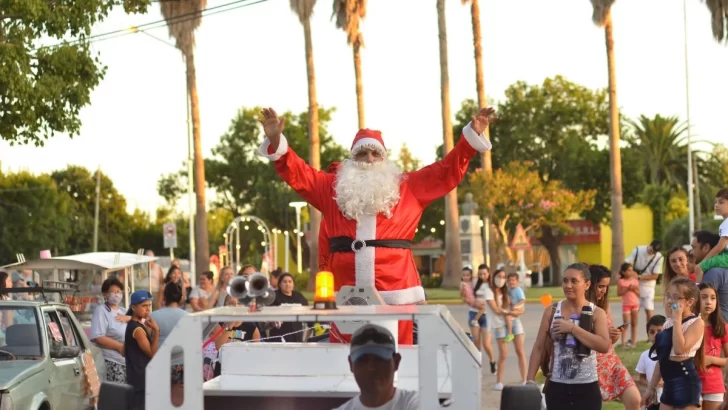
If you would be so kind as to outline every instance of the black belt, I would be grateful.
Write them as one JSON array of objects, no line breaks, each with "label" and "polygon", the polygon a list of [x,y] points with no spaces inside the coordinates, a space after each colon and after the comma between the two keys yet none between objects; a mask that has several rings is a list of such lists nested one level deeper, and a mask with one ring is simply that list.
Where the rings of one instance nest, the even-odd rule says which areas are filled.
[{"label": "black belt", "polygon": [[411,249],[411,242],[407,240],[387,239],[389,240],[368,240],[354,239],[344,236],[329,238],[330,246],[330,252],[355,252],[367,247],[397,248],[406,249]]}]

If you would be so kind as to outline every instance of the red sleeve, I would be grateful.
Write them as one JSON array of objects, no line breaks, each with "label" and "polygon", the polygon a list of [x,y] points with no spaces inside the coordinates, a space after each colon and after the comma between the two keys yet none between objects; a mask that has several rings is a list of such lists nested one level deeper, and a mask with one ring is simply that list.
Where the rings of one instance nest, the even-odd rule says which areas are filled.
[{"label": "red sleeve", "polygon": [[433,201],[444,196],[458,186],[467,172],[471,159],[476,153],[485,151],[491,148],[490,142],[481,135],[477,134],[468,124],[464,129],[460,139],[453,149],[441,160],[419,170],[407,174],[409,188],[422,206],[426,206]]},{"label": "red sleeve", "polygon": [[[726,331],[724,335],[721,339],[721,345],[728,343],[728,324],[726,324],[725,327],[726,327]],[[720,356],[720,355],[721,354],[717,355]]]},{"label": "red sleeve", "polygon": [[330,271],[329,267],[328,267],[330,255],[330,248],[328,232],[327,232],[325,220],[322,218],[320,225],[320,229],[318,241],[319,246],[318,253],[318,257],[319,271]]},{"label": "red sleeve", "polygon": [[294,191],[300,195],[302,199],[320,211],[325,212],[323,208],[326,203],[330,203],[333,195],[332,190],[334,175],[317,170],[309,165],[294,152],[288,145],[286,138],[282,134],[278,149],[273,153],[267,138],[259,149],[259,154],[273,161],[277,173]]}]

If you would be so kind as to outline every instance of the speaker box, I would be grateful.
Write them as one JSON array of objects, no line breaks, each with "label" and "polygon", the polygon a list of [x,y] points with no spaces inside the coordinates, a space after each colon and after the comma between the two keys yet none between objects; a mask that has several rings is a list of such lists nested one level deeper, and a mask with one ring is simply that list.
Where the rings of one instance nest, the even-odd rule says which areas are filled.
[{"label": "speaker box", "polygon": [[541,391],[538,386],[531,384],[527,385],[508,385],[504,387],[501,396],[501,403],[500,410],[541,410],[542,396]]},{"label": "speaker box", "polygon": [[100,388],[97,410],[132,410],[134,403],[134,391],[132,386],[126,384],[103,382]]}]

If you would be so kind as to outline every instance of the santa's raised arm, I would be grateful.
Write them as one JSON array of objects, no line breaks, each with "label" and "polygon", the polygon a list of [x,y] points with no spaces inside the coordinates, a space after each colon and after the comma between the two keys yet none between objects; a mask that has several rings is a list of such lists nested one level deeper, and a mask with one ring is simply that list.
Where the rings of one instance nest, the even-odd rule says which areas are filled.
[{"label": "santa's raised arm", "polygon": [[[352,144],[350,158],[344,160],[334,172],[319,171],[310,166],[290,149],[283,133],[285,121],[271,108],[263,110],[261,121],[267,138],[260,147],[259,154],[275,162],[276,173],[307,202],[322,212],[326,223],[330,254],[328,265],[334,274],[336,290],[345,285],[375,286],[386,303],[396,305],[424,303],[425,296],[411,251],[411,243],[424,208],[457,187],[466,173],[471,159],[476,153],[491,150],[491,144],[482,134],[490,122],[496,119],[493,109],[482,109],[464,129],[458,143],[443,159],[417,171],[404,173],[388,158],[381,132],[368,129],[359,130]],[[413,339],[411,322],[400,322],[399,343],[411,344]]]}]

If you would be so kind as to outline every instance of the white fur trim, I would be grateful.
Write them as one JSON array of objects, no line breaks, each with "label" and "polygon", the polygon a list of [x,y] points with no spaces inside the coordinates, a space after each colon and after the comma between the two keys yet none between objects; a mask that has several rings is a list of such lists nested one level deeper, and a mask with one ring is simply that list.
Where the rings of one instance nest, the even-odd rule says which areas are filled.
[{"label": "white fur trim", "polygon": [[[355,252],[355,282],[357,286],[375,286],[375,247],[367,247]],[[356,235],[355,239],[364,240],[372,240],[376,239],[376,215],[363,215],[357,223]]]},{"label": "white fur trim", "polygon": [[387,305],[402,305],[415,304],[425,300],[425,294],[423,286],[416,286],[402,290],[384,291],[378,291]]},{"label": "white fur trim", "polygon": [[386,155],[386,150],[384,146],[377,139],[373,138],[362,138],[353,146],[351,150],[352,154],[353,154],[365,146],[371,146],[380,151]]},{"label": "white fur trim", "polygon": [[462,133],[465,138],[472,148],[479,152],[491,150],[492,146],[490,141],[482,134],[478,134],[473,130],[471,126],[472,122],[463,128]]},{"label": "white fur trim", "polygon": [[276,161],[282,157],[286,153],[288,149],[288,145],[287,140],[284,135],[281,135],[278,148],[273,154],[268,154],[268,149],[270,145],[270,141],[267,137],[263,143],[260,147],[258,151],[259,155],[273,161]]}]

